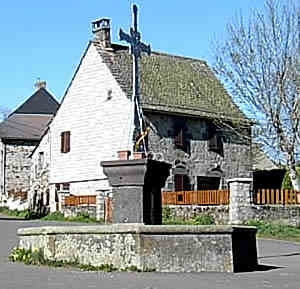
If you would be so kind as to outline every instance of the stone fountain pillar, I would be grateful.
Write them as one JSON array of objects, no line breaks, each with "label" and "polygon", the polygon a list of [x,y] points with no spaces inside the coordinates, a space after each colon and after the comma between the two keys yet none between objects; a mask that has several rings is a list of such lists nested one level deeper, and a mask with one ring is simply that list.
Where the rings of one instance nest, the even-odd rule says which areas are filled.
[{"label": "stone fountain pillar", "polygon": [[112,200],[112,223],[143,223],[149,225],[158,225],[162,223],[162,213],[161,188],[163,187],[168,176],[171,165],[167,163],[153,160],[140,159],[138,160],[125,160],[107,161],[101,162],[105,175],[107,176],[112,187],[112,191],[113,195]]}]

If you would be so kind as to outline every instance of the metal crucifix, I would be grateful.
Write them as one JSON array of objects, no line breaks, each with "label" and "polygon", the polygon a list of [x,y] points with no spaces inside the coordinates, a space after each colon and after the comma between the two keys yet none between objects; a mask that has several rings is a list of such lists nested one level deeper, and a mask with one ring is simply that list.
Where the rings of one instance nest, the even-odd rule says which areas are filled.
[{"label": "metal crucifix", "polygon": [[[150,45],[147,45],[141,42],[141,35],[138,31],[137,18],[138,7],[134,4],[133,7],[133,27],[130,28],[130,34],[125,33],[122,29],[120,29],[119,36],[121,41],[125,41],[130,44],[130,50],[132,55],[133,61],[133,68],[132,91],[132,98],[135,104],[135,110],[134,115],[138,117],[138,123],[140,124],[135,123],[136,127],[139,131],[142,136],[143,132],[143,119],[142,121],[143,116],[140,103],[139,84],[139,60],[141,57],[141,53],[144,52],[150,55],[151,51]],[[144,148],[145,150],[145,143]]]}]

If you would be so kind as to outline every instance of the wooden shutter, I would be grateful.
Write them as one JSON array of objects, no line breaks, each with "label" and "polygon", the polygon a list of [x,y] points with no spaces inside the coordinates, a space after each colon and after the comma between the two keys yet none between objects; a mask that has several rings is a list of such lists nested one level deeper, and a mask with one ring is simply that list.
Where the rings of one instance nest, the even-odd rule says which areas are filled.
[{"label": "wooden shutter", "polygon": [[66,152],[69,152],[70,150],[70,131],[66,131],[68,132],[64,132],[66,133],[65,140],[65,144]]},{"label": "wooden shutter", "polygon": [[66,131],[61,133],[61,151],[62,153],[66,153],[70,151],[70,131]]},{"label": "wooden shutter", "polygon": [[175,180],[174,178],[175,186],[175,191],[189,191],[191,188],[189,177],[186,175],[177,174],[176,176],[175,174]]},{"label": "wooden shutter", "polygon": [[175,184],[175,191],[183,191],[184,182],[183,177],[185,175],[175,175],[175,180],[174,178]]},{"label": "wooden shutter", "polygon": [[61,134],[61,153],[62,153],[66,152],[64,151],[64,147],[65,139],[64,141],[65,136],[63,131]]}]

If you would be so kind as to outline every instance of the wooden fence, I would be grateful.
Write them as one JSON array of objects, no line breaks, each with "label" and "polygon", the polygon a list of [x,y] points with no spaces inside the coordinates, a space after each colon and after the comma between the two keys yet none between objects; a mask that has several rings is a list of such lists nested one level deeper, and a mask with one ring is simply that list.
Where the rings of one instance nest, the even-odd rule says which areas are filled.
[{"label": "wooden fence", "polygon": [[288,190],[282,190],[276,189],[278,190],[272,189],[260,189],[255,192],[254,197],[254,203],[259,205],[272,204],[278,205],[280,204],[285,205],[296,204],[300,204],[300,191]]},{"label": "wooden fence", "polygon": [[89,205],[96,205],[96,196],[94,195],[88,195],[84,196],[69,196],[65,197],[64,204],[66,206],[72,206]]},{"label": "wooden fence", "polygon": [[198,191],[188,191],[166,192],[162,192],[162,204],[165,205],[225,205],[229,204],[229,190],[202,190]]}]

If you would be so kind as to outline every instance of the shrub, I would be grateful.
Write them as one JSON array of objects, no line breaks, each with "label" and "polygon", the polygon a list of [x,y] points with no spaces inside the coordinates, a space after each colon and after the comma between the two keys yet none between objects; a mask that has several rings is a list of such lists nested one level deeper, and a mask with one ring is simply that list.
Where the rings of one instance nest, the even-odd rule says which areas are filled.
[{"label": "shrub", "polygon": [[[282,189],[289,189],[289,190],[293,189],[293,186],[290,178],[289,171],[290,170],[287,170],[284,176],[282,183]],[[297,174],[299,177],[300,175],[300,167],[298,167],[296,168]]]},{"label": "shrub", "polygon": [[36,250],[28,250],[21,248],[15,248],[11,253],[9,256],[9,260],[10,260],[13,262],[22,262],[28,265],[30,264],[35,265],[41,265],[45,264],[45,261],[43,253],[40,249]]},{"label": "shrub", "polygon": [[171,219],[172,215],[172,209],[168,206],[164,206],[162,212],[162,216],[163,220],[167,220]]},{"label": "shrub", "polygon": [[193,224],[196,225],[211,225],[215,224],[215,221],[213,217],[209,215],[199,215],[201,216],[197,216],[192,219]]},{"label": "shrub", "polygon": [[259,220],[251,220],[246,223],[246,224],[252,226],[256,226],[257,228],[257,232],[259,236],[264,237],[280,239],[287,240],[300,241],[300,229],[292,226],[279,223],[267,223],[263,221]]},{"label": "shrub", "polygon": [[54,212],[49,214],[42,218],[43,220],[52,221],[64,221],[65,219],[63,213],[62,213],[58,211],[56,212]]},{"label": "shrub", "polygon": [[0,213],[2,213],[9,216],[23,218],[27,220],[34,219],[36,219],[40,217],[39,214],[36,213],[28,209],[22,211],[14,210],[10,210],[6,207],[1,207],[0,209]]}]

